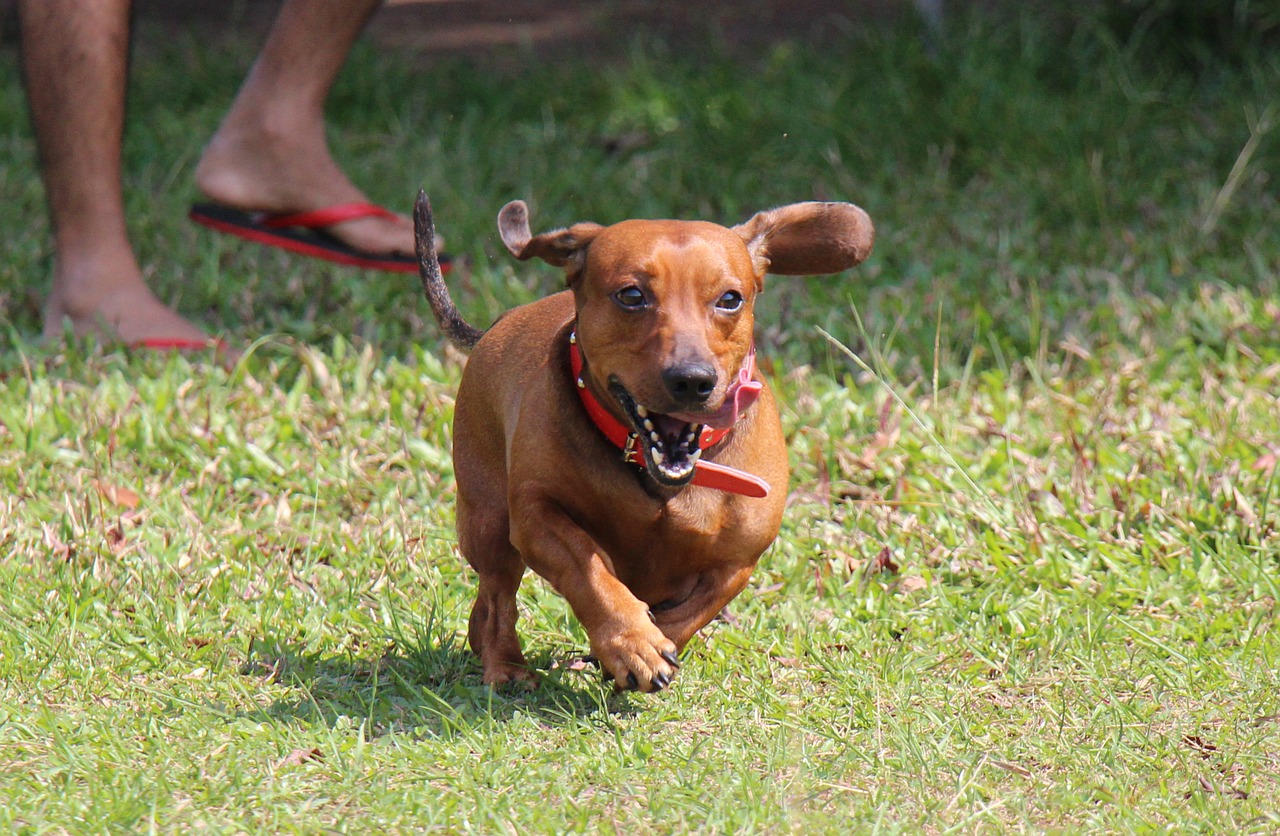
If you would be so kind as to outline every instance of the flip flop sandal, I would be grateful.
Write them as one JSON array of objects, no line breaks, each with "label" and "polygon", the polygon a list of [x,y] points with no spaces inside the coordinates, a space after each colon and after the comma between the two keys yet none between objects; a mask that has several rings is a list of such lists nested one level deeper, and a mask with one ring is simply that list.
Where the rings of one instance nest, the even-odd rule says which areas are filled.
[{"label": "flip flop sandal", "polygon": [[[371,203],[358,202],[333,206],[308,212],[280,214],[242,211],[218,204],[206,203],[193,205],[188,215],[192,220],[211,229],[262,244],[344,265],[391,272],[414,273],[419,269],[416,256],[393,253],[375,253],[355,248],[336,239],[325,230],[339,222],[361,218],[395,218],[395,214],[384,208]],[[439,257],[442,272],[449,272],[452,259],[441,253]]]}]

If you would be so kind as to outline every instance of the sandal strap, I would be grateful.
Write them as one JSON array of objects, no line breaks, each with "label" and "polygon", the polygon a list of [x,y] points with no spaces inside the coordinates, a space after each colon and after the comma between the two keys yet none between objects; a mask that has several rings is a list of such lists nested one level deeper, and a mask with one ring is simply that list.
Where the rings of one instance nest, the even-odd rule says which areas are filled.
[{"label": "sandal strap", "polygon": [[396,218],[394,213],[376,204],[365,202],[340,204],[316,210],[282,215],[268,215],[261,222],[262,226],[270,228],[302,227],[312,229],[321,229],[342,222],[362,218]]}]

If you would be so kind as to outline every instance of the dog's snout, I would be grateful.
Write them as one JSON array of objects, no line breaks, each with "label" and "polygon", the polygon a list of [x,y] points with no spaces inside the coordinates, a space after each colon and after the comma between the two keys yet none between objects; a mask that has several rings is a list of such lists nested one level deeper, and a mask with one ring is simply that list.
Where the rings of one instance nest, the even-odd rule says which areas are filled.
[{"label": "dog's snout", "polygon": [[716,369],[705,363],[687,362],[673,365],[665,369],[662,374],[663,381],[671,396],[681,405],[692,405],[705,403],[714,390],[717,380]]}]

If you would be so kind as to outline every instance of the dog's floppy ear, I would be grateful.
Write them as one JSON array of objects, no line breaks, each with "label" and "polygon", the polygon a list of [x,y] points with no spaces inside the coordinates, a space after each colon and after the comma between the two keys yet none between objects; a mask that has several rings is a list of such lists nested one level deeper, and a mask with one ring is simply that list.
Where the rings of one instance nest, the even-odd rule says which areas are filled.
[{"label": "dog's floppy ear", "polygon": [[870,254],[874,239],[874,228],[868,213],[853,204],[828,202],[802,202],[760,212],[744,223],[732,228],[746,241],[748,249],[759,270],[782,275],[817,275],[839,272],[860,263]]},{"label": "dog's floppy ear", "polygon": [[566,266],[583,252],[585,248],[603,227],[598,224],[588,222],[578,223],[566,229],[556,230],[534,236],[530,232],[527,205],[522,201],[516,200],[504,205],[497,218],[500,235],[505,246],[519,261],[537,257],[555,266]]}]

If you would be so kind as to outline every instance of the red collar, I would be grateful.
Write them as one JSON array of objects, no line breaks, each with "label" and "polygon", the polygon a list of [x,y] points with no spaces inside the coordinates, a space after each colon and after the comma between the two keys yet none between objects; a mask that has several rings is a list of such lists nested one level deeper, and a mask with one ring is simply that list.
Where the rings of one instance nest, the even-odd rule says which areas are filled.
[{"label": "red collar", "polygon": [[[572,374],[580,400],[592,422],[612,445],[624,451],[623,460],[644,467],[642,445],[637,435],[605,409],[586,386],[582,378],[583,362],[574,331],[570,331],[569,348]],[[690,484],[758,498],[767,496],[770,488],[767,482],[744,471],[702,459],[695,462],[695,472]],[[699,445],[703,451],[726,438],[732,431],[732,427],[717,429],[704,427]],[[739,375],[739,381],[753,381],[755,349],[753,345]]]}]

